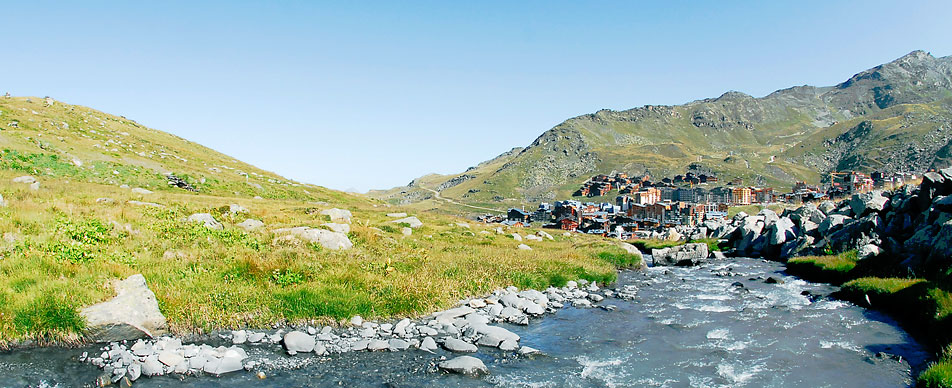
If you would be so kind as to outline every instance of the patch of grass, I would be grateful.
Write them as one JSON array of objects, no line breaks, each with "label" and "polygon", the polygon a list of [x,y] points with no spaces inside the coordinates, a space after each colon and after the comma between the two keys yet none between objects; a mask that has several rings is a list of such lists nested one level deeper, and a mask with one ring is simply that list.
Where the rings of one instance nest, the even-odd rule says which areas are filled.
[{"label": "patch of grass", "polygon": [[672,241],[656,240],[637,239],[629,241],[629,243],[635,246],[643,252],[648,252],[652,249],[659,249],[671,247],[685,244],[684,242]]},{"label": "patch of grass", "polygon": [[918,376],[917,381],[918,386],[928,388],[945,388],[952,387],[952,360],[948,359],[943,359],[932,364],[923,372]]},{"label": "patch of grass", "polygon": [[891,295],[906,289],[914,285],[925,282],[925,279],[905,278],[887,278],[865,277],[863,278],[855,279],[843,284],[842,289],[846,292],[880,295]]},{"label": "patch of grass", "polygon": [[47,294],[33,300],[26,306],[16,311],[14,315],[13,324],[18,331],[31,334],[37,337],[47,339],[53,339],[65,333],[79,333],[85,326],[85,321],[66,298],[60,298]]},{"label": "patch of grass", "polygon": [[794,275],[813,281],[829,282],[839,284],[849,279],[850,273],[857,265],[857,252],[854,250],[833,255],[815,256],[804,256],[792,258],[787,261],[787,272]]},{"label": "patch of grass", "polygon": [[286,269],[282,270],[272,270],[271,281],[280,286],[289,286],[298,284],[302,283],[305,279],[304,274],[290,269]]},{"label": "patch of grass", "polygon": [[604,251],[596,254],[596,256],[600,259],[610,263],[619,268],[632,268],[641,266],[642,258],[638,256],[625,252],[609,251]]}]

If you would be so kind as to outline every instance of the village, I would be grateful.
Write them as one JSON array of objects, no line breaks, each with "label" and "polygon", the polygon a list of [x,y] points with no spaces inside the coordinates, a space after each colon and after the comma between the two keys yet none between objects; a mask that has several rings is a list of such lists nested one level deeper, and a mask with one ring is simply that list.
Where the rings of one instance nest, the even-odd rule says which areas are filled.
[{"label": "village", "polygon": [[630,177],[624,173],[592,176],[574,193],[573,197],[592,198],[608,196],[617,191],[614,202],[600,202],[572,199],[540,204],[535,211],[517,208],[510,208],[505,215],[486,215],[477,217],[478,221],[516,227],[541,226],[545,228],[600,235],[624,240],[646,238],[652,230],[680,226],[694,226],[708,220],[719,220],[727,218],[731,207],[785,205],[797,206],[804,203],[820,202],[879,189],[891,189],[917,180],[920,175],[912,173],[890,174],[876,172],[867,175],[861,172],[831,172],[825,189],[797,181],[789,192],[781,193],[769,187],[746,186],[741,178],[736,178],[721,186],[717,176],[690,172],[653,181],[649,175]]}]

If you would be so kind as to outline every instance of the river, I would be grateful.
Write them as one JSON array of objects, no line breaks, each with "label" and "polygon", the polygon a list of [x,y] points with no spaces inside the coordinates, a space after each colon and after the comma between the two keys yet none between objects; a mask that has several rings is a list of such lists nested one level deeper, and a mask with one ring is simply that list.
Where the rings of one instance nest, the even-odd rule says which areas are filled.
[{"label": "river", "polygon": [[[413,387],[430,386],[475,387],[909,387],[930,354],[887,316],[827,297],[836,287],[809,283],[784,274],[782,264],[753,259],[736,259],[689,268],[651,268],[643,272],[621,271],[618,285],[637,285],[638,295],[633,301],[610,299],[601,303],[617,305],[617,310],[567,308],[524,326],[504,325],[522,337],[522,344],[541,350],[542,356],[521,356],[483,347],[476,355],[488,365],[491,375],[477,379],[439,372],[434,365],[443,357],[454,356],[441,350],[435,355],[416,350],[394,353],[355,353],[325,357],[287,357],[277,347],[246,347],[252,358],[268,360],[263,381],[250,372],[239,372],[221,377],[167,377],[143,378],[135,382],[135,387],[296,387],[300,386]],[[81,386],[91,383],[102,371],[76,360],[83,349],[46,348],[0,354],[0,386]],[[780,280],[776,285],[764,282],[767,276]]]}]

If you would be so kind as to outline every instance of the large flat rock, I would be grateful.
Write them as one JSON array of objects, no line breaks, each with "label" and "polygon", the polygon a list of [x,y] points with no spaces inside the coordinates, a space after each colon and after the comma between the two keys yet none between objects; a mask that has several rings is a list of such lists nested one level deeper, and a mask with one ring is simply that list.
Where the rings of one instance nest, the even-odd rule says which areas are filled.
[{"label": "large flat rock", "polygon": [[161,313],[154,293],[147,287],[145,279],[141,274],[135,274],[124,280],[115,283],[116,296],[108,301],[87,307],[82,310],[81,315],[87,320],[87,338],[97,342],[107,342],[127,340],[149,337],[154,337],[166,333],[167,329],[166,319]]}]

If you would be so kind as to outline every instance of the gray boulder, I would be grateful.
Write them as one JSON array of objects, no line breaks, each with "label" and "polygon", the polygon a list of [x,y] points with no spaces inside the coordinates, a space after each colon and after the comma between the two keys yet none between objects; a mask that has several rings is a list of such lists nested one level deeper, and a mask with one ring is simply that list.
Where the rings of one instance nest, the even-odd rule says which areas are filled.
[{"label": "gray boulder", "polygon": [[462,356],[441,362],[438,365],[439,369],[454,373],[457,373],[475,377],[481,375],[488,374],[489,370],[480,359],[470,356]]},{"label": "gray boulder", "polygon": [[324,223],[323,226],[334,232],[339,233],[346,234],[350,232],[350,224],[334,223]]},{"label": "gray boulder", "polygon": [[854,194],[849,201],[849,205],[854,215],[858,218],[863,216],[871,212],[881,212],[889,201],[889,199],[883,196],[881,191],[873,191],[871,192]]},{"label": "gray boulder", "polygon": [[450,351],[454,352],[467,353],[472,353],[478,350],[477,346],[466,342],[456,338],[448,337],[443,339],[443,347]]},{"label": "gray boulder", "polygon": [[882,250],[877,246],[873,244],[866,244],[859,249],[857,253],[858,260],[863,260],[874,257],[880,254]]},{"label": "gray boulder", "polygon": [[37,181],[34,177],[27,175],[29,176],[23,176],[17,177],[12,179],[12,183],[16,183],[31,184],[38,182]]},{"label": "gray boulder", "polygon": [[407,224],[407,226],[411,228],[416,229],[423,226],[423,223],[417,218],[413,216],[408,217],[392,221],[392,223],[401,224]]},{"label": "gray boulder", "polygon": [[236,225],[240,228],[244,229],[246,231],[252,231],[264,226],[263,222],[259,220],[249,218]]},{"label": "gray boulder", "polygon": [[821,235],[824,235],[833,231],[834,231],[840,227],[845,223],[852,220],[851,218],[843,215],[834,214],[830,215],[819,224],[818,231]]},{"label": "gray boulder", "polygon": [[289,353],[304,353],[313,352],[316,342],[315,338],[303,332],[297,331],[292,331],[284,335],[283,342],[286,349]]},{"label": "gray boulder", "polygon": [[655,266],[686,266],[697,265],[708,259],[708,248],[707,244],[699,243],[690,243],[683,245],[660,249],[652,249],[652,255]]},{"label": "gray boulder", "polygon": [[108,301],[90,306],[82,309],[81,314],[87,321],[87,338],[97,342],[107,342],[137,339],[147,337],[155,337],[166,333],[167,329],[166,319],[160,312],[155,295],[147,286],[145,279],[141,274],[135,274],[124,280],[115,283],[116,296]]},{"label": "gray boulder", "polygon": [[348,210],[334,208],[330,209],[322,210],[321,214],[329,216],[332,222],[350,223],[352,218],[352,213]]},{"label": "gray boulder", "polygon": [[147,189],[141,188],[135,187],[137,188],[132,188],[131,191],[132,193],[142,195],[146,195],[153,194],[153,192]]},{"label": "gray boulder", "polygon": [[354,246],[346,234],[326,230],[307,227],[295,227],[291,228],[276,229],[274,232],[278,234],[290,234],[302,240],[319,244],[326,249],[335,250],[348,250]]},{"label": "gray boulder", "polygon": [[784,217],[779,219],[768,227],[766,232],[769,245],[772,246],[779,246],[790,240],[794,239],[797,235],[794,223],[790,218]]},{"label": "gray boulder", "polygon": [[817,205],[818,210],[819,210],[825,214],[828,215],[836,209],[836,204],[833,202],[828,200],[821,202],[818,207]]},{"label": "gray boulder", "polygon": [[211,214],[207,213],[197,213],[189,216],[187,219],[188,222],[202,223],[206,228],[215,230],[219,230],[223,229],[223,225],[214,218]]}]

